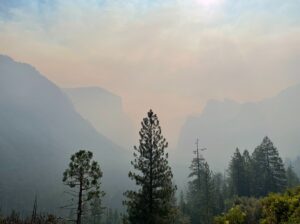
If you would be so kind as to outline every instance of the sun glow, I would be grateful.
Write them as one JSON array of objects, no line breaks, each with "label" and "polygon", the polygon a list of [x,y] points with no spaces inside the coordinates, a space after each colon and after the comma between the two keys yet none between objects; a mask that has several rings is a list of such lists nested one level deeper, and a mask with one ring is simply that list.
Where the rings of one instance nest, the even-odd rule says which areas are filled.
[{"label": "sun glow", "polygon": [[222,4],[224,0],[194,0],[200,5],[206,7],[218,6]]}]

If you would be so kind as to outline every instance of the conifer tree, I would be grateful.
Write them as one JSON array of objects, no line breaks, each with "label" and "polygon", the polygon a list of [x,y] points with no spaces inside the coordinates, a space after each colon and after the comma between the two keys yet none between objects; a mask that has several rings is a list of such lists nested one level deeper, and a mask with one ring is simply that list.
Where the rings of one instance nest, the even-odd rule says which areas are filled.
[{"label": "conifer tree", "polygon": [[142,127],[139,133],[140,137],[139,146],[134,148],[134,159],[131,163],[135,171],[129,171],[129,178],[135,181],[138,189],[127,191],[124,195],[128,198],[123,202],[127,207],[127,217],[125,217],[125,222],[135,224],[158,224],[171,223],[173,210],[174,206],[172,200],[174,195],[175,189],[172,183],[173,174],[168,163],[168,155],[165,151],[165,149],[168,145],[165,138],[162,136],[161,129],[157,116],[151,109],[141,123]]},{"label": "conifer tree", "polygon": [[196,157],[192,161],[192,163],[190,167],[191,171],[189,177],[194,179],[189,182],[188,187],[188,193],[187,197],[188,201],[187,201],[192,224],[211,224],[212,220],[214,208],[214,184],[212,176],[212,172],[210,169],[208,164],[203,157],[196,153]]},{"label": "conifer tree", "polygon": [[263,141],[254,151],[252,157],[253,171],[255,174],[253,189],[256,196],[264,196],[270,192],[279,192],[285,189],[287,184],[286,177],[286,172],[282,161],[276,148],[268,137],[264,137]]},{"label": "conifer tree", "polygon": [[240,196],[251,196],[251,189],[253,180],[251,179],[253,178],[252,173],[252,160],[250,155],[248,151],[244,150],[243,154],[241,154],[238,148],[237,148],[230,162],[229,167],[229,184],[230,194],[231,196],[235,195]]},{"label": "conifer tree", "polygon": [[246,184],[247,186],[246,179],[246,175],[245,164],[244,159],[240,152],[238,148],[237,148],[233,156],[229,165],[229,169],[230,187],[232,195],[243,196],[247,195],[246,194]]},{"label": "conifer tree", "polygon": [[85,207],[89,207],[87,203],[92,203],[96,199],[102,200],[100,199],[104,196],[104,192],[100,190],[100,184],[101,186],[100,180],[102,176],[102,172],[99,165],[96,161],[92,161],[93,153],[89,151],[81,150],[71,156],[70,162],[68,167],[63,174],[63,182],[69,187],[77,190],[77,192],[74,196],[77,198],[77,202],[76,223],[81,224],[81,222],[84,210]]},{"label": "conifer tree", "polygon": [[252,192],[251,191],[253,184],[253,180],[254,176],[252,170],[252,159],[248,150],[244,150],[243,154],[244,172],[244,180],[245,178],[244,184],[245,182],[244,191],[244,196],[248,197],[251,196]]}]

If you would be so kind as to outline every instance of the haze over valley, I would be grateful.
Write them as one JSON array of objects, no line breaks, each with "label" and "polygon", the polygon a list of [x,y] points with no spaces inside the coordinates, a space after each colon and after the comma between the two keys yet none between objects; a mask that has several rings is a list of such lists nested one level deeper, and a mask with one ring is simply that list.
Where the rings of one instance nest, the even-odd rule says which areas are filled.
[{"label": "haze over valley", "polygon": [[300,224],[300,98],[300,6],[299,1],[259,0],[248,1],[216,0],[112,1],[108,0],[0,0],[0,224],[230,224]]},{"label": "haze over valley", "polygon": [[[2,175],[6,176],[14,173],[6,184],[2,185],[6,203],[21,206],[32,203],[32,198],[35,193],[42,191],[50,185],[54,187],[49,194],[61,194],[63,189],[57,186],[61,178],[60,173],[70,154],[78,149],[92,149],[106,172],[112,173],[119,179],[113,180],[108,177],[103,177],[106,182],[104,186],[108,189],[121,181],[125,185],[129,185],[126,174],[130,164],[125,160],[132,155],[133,145],[137,145],[138,136],[130,119],[122,109],[121,97],[115,95],[99,87],[90,87],[66,89],[62,89],[47,79],[30,65],[14,61],[13,59],[2,55],[0,59],[1,85],[1,127],[2,171]],[[300,129],[300,124],[297,118],[300,111],[300,104],[299,100],[300,86],[296,85],[283,91],[274,97],[257,102],[245,103],[241,104],[231,100],[220,101],[214,100],[209,101],[200,115],[188,117],[181,130],[177,147],[168,149],[172,166],[177,172],[175,176],[179,187],[184,189],[188,174],[188,164],[192,159],[197,137],[202,147],[208,148],[203,153],[214,170],[224,172],[233,152],[237,147],[251,151],[259,144],[263,137],[268,135],[274,142],[280,151],[283,158],[295,158],[299,155],[300,139],[297,137]],[[17,195],[12,196],[13,192],[18,191],[23,195],[24,189],[28,189],[28,198],[20,203]],[[114,206],[120,206],[122,194],[116,189],[110,191],[112,197],[118,197],[118,202]],[[20,175],[31,176],[19,185],[14,185],[22,177]],[[43,178],[43,172],[47,172],[47,178]],[[22,185],[22,189],[15,188]]]}]

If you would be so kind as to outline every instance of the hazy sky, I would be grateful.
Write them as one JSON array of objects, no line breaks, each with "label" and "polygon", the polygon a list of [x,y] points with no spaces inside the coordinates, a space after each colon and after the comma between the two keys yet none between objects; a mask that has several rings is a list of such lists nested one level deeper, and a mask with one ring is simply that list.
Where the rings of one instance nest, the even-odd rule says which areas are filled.
[{"label": "hazy sky", "polygon": [[101,86],[123,97],[125,111],[129,113],[137,125],[150,107],[158,113],[163,125],[163,130],[173,146],[180,127],[188,115],[201,112],[207,100],[229,98],[239,101],[258,100],[275,94],[286,87],[300,82],[300,0],[176,0],[43,0],[39,1],[25,0],[0,0],[0,53],[8,55],[19,61],[30,63],[61,87],[91,86]]}]

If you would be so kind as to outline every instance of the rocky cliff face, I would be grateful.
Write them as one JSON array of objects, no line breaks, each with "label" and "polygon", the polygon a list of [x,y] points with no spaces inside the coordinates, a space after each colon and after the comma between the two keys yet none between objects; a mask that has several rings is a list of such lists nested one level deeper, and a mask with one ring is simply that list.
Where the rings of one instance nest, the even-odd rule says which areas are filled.
[{"label": "rocky cliff face", "polygon": [[125,148],[131,148],[133,144],[133,125],[131,120],[128,116],[124,111],[122,107],[122,98],[102,88],[98,87],[86,87],[84,88],[73,88],[65,89],[65,91],[70,98],[74,105],[77,111],[95,127],[97,131],[110,139],[121,146]]}]

